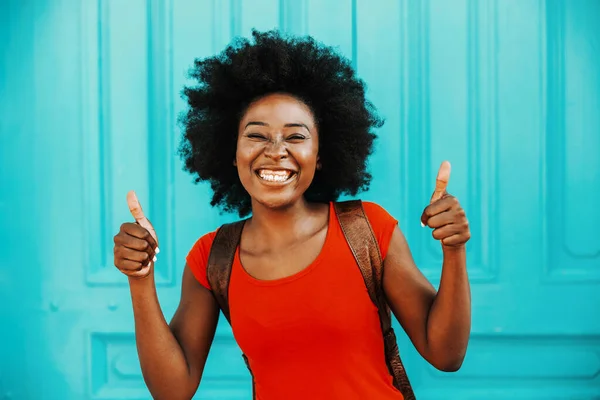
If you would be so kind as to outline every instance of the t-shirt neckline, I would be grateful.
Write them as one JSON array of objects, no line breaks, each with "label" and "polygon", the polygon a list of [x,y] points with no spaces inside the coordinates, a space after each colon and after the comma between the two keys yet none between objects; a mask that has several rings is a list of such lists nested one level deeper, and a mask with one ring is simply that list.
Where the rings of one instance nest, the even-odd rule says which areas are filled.
[{"label": "t-shirt neckline", "polygon": [[326,236],[322,247],[315,259],[307,266],[301,270],[291,275],[282,278],[267,280],[258,279],[249,274],[242,264],[240,256],[240,245],[237,246],[234,259],[234,268],[238,268],[242,271],[242,276],[249,282],[255,285],[262,286],[276,286],[292,282],[305,276],[317,268],[321,264],[321,260],[326,257],[329,247],[329,243],[331,239],[335,217],[335,213],[332,202],[329,202],[329,208],[328,223]]}]

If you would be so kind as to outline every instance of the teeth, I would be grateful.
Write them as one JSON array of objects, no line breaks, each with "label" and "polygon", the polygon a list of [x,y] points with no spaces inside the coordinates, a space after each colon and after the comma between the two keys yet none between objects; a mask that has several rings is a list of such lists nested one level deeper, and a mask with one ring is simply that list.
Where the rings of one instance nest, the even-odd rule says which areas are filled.
[{"label": "teeth", "polygon": [[263,179],[267,181],[278,182],[283,182],[287,181],[290,177],[292,172],[288,171],[278,170],[277,171],[269,170],[260,170],[259,172],[259,176]]}]

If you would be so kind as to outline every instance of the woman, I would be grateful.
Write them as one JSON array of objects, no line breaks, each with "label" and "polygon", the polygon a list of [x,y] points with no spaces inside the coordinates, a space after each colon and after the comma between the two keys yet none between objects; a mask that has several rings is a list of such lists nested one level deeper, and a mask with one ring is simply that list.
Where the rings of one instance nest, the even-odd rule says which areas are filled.
[{"label": "woman", "polygon": [[[383,124],[365,97],[363,84],[356,76],[347,60],[309,38],[286,38],[275,32],[253,33],[254,41],[242,40],[226,49],[221,55],[196,62],[191,74],[200,85],[184,89],[190,108],[182,118],[185,134],[181,149],[186,168],[201,181],[209,181],[214,193],[211,204],[250,218],[244,226],[232,268],[229,290],[232,330],[252,369],[257,399],[403,399],[402,394],[393,385],[382,354],[382,337],[376,310],[367,293],[364,282],[341,231],[332,203],[342,194],[354,195],[368,187],[371,177],[365,169],[375,137],[371,130]],[[115,238],[115,266],[129,277],[135,320],[136,341],[143,375],[153,397],[159,399],[190,399],[197,390],[218,320],[219,310],[207,279],[206,264],[216,230],[201,237],[189,252],[183,274],[181,302],[170,324],[166,322],[157,300],[153,271],[159,244],[156,235],[132,192],[127,199],[136,223],[124,223]],[[470,329],[470,292],[466,269],[465,244],[470,236],[466,215],[456,199],[445,192],[450,164],[443,163],[432,200],[421,215],[421,223],[433,229],[433,237],[441,242],[444,256],[441,283],[437,292],[415,266],[408,245],[395,219],[375,203],[363,202],[384,262],[383,286],[388,304],[420,354],[435,367],[444,371],[457,371],[465,355]]]}]

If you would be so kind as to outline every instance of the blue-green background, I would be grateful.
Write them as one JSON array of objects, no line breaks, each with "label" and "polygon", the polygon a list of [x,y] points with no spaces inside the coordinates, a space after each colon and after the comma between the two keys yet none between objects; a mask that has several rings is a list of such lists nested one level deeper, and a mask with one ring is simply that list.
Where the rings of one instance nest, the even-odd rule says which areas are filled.
[{"label": "blue-green background", "polygon": [[[437,372],[420,358],[404,335],[400,335],[400,350],[419,399],[600,399],[600,0],[0,0],[0,399],[148,399],[137,361],[127,280],[112,266],[112,238],[121,223],[130,219],[125,200],[126,191],[135,189],[161,240],[161,256],[157,265],[158,295],[168,320],[179,301],[181,273],[187,251],[198,237],[230,218],[209,207],[209,187],[193,185],[175,153],[181,135],[175,119],[184,106],[179,94],[194,58],[215,54],[237,35],[249,36],[251,28],[279,28],[292,33],[311,34],[350,57],[369,89],[368,95],[387,120],[370,165],[374,178],[370,191],[361,197],[379,202],[398,218],[419,266],[433,283],[439,283],[441,255],[438,245],[418,221],[432,191],[436,169],[444,158],[454,165],[449,190],[461,200],[471,223],[468,262],[473,294],[473,327],[469,350],[461,371],[451,374]],[[250,380],[227,324],[220,324],[197,399],[250,399]]]}]

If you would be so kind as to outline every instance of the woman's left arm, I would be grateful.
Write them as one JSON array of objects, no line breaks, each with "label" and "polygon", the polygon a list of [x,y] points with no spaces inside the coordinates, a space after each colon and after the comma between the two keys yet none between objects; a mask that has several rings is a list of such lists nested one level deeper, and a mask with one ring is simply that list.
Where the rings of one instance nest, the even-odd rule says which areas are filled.
[{"label": "woman's left arm", "polygon": [[391,309],[420,354],[433,366],[444,371],[455,371],[459,369],[465,357],[471,326],[471,306],[470,287],[467,274],[465,244],[470,238],[468,222],[464,211],[456,198],[447,194],[445,189],[449,176],[449,169],[445,177],[441,168],[436,191],[432,197],[431,204],[425,209],[421,218],[422,223],[433,229],[433,237],[441,241],[443,252],[443,260],[440,286],[437,292],[416,266],[405,238],[397,226],[392,236],[388,252],[384,261],[383,288]]}]

